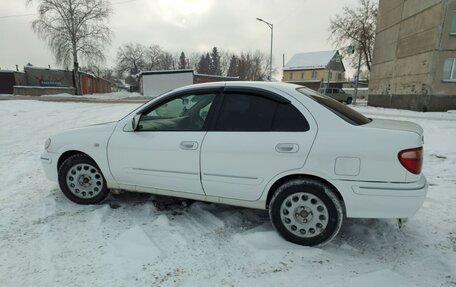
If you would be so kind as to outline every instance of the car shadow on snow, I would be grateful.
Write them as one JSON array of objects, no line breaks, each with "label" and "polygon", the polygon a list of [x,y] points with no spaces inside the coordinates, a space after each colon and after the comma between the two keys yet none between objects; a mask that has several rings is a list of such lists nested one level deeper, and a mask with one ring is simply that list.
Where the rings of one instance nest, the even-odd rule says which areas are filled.
[{"label": "car shadow on snow", "polygon": [[211,203],[180,198],[141,193],[125,192],[120,194],[111,194],[102,204],[108,205],[112,209],[124,208],[133,209],[138,206],[149,204],[153,204],[155,210],[154,214],[163,214],[174,217],[178,216],[182,216],[199,220],[205,220],[213,217],[212,221],[219,220],[221,225],[226,229],[246,230],[269,223],[269,216],[268,211],[245,208],[221,204]]}]

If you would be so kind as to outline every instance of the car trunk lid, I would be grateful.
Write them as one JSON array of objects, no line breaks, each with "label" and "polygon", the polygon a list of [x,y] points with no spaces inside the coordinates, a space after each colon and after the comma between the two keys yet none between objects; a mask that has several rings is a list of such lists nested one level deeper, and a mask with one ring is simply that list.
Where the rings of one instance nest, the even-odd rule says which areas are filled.
[{"label": "car trunk lid", "polygon": [[[372,119],[370,123],[364,125],[361,127],[399,132],[406,132],[414,136],[408,137],[402,137],[403,140],[391,141],[387,144],[391,146],[397,145],[395,156],[403,168],[407,171],[405,179],[406,182],[412,182],[419,179],[422,167],[423,153],[423,145],[424,141],[423,128],[419,125],[413,122],[383,119]],[[402,169],[397,169],[398,175]],[[397,139],[397,135],[393,138]]]},{"label": "car trunk lid", "polygon": [[398,130],[412,132],[416,133],[420,136],[424,135],[423,134],[423,130],[421,126],[415,123],[406,121],[391,120],[385,119],[372,119],[372,121],[362,127],[377,128],[381,129]]}]

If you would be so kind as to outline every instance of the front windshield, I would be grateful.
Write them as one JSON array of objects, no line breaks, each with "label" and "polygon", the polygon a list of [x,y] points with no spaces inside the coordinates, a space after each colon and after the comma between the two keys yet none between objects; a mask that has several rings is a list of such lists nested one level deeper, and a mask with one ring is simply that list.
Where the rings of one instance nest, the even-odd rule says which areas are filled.
[{"label": "front windshield", "polygon": [[300,87],[302,88],[297,88],[297,91],[306,96],[314,100],[341,118],[345,121],[353,125],[363,125],[372,121],[360,113],[350,108],[334,99],[327,96],[321,94],[311,89],[304,87]]}]

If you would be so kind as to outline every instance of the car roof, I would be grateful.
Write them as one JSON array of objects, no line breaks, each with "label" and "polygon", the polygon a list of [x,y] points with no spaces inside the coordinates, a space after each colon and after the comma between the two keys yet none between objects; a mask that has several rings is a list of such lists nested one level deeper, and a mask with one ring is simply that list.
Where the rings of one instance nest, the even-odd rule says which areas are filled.
[{"label": "car roof", "polygon": [[235,86],[246,87],[261,88],[268,89],[273,88],[281,90],[286,89],[295,89],[303,86],[298,85],[280,82],[252,81],[230,81],[226,82],[215,82],[196,84],[186,86],[173,90],[173,92],[189,90],[189,89],[208,88],[212,88],[231,87]]}]

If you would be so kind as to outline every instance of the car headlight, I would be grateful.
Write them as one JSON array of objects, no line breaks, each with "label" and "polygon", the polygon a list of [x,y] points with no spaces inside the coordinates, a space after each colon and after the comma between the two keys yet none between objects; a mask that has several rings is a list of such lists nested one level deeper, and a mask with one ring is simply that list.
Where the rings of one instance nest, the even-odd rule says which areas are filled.
[{"label": "car headlight", "polygon": [[51,139],[49,138],[45,141],[44,148],[46,150],[50,147],[51,141]]}]

